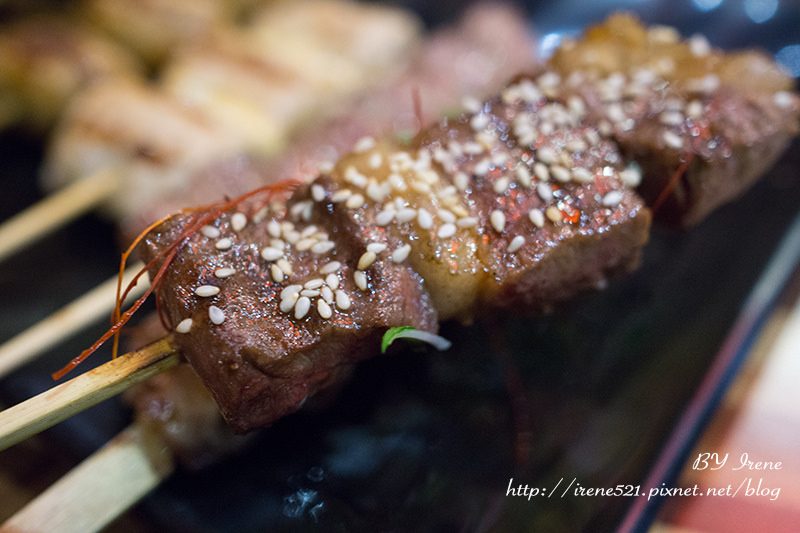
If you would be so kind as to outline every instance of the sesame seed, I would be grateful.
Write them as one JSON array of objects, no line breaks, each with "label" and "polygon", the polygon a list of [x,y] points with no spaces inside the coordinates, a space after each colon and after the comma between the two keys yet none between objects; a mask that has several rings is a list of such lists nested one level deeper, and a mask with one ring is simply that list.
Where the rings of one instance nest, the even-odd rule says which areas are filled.
[{"label": "sesame seed", "polygon": [[383,161],[383,157],[380,153],[376,152],[376,153],[371,154],[369,161],[369,166],[374,169],[378,168],[382,165]]},{"label": "sesame seed", "polygon": [[293,297],[282,299],[279,305],[279,308],[282,312],[287,313],[291,311],[294,307],[299,296],[299,293],[294,293]]},{"label": "sesame seed", "polygon": [[570,110],[574,114],[579,117],[583,117],[586,113],[586,106],[584,101],[580,96],[573,95],[568,99],[567,104]]},{"label": "sesame seed", "polygon": [[357,287],[362,290],[367,290],[368,288],[367,280],[366,275],[362,270],[356,270],[353,275],[354,281]]},{"label": "sesame seed", "polygon": [[293,271],[291,264],[285,258],[281,258],[277,260],[276,265],[279,268],[287,275],[292,275]]},{"label": "sesame seed", "polygon": [[225,267],[219,268],[214,271],[214,276],[221,279],[229,277],[236,273],[236,271],[234,268]]},{"label": "sesame seed", "polygon": [[567,151],[575,153],[584,151],[588,149],[587,143],[581,139],[575,139],[566,143],[564,147]]},{"label": "sesame seed", "polygon": [[336,305],[339,309],[344,310],[348,310],[351,306],[351,300],[347,293],[342,290],[335,290],[335,299]]},{"label": "sesame seed", "polygon": [[364,188],[368,182],[368,178],[357,170],[353,165],[347,167],[344,173],[344,179],[355,186],[360,188]]},{"label": "sesame seed", "polygon": [[274,264],[270,266],[270,273],[272,278],[274,282],[279,283],[284,280],[284,272],[276,265]]},{"label": "sesame seed", "polygon": [[438,229],[437,234],[438,237],[444,239],[451,237],[456,233],[457,229],[456,224],[451,223],[444,224]]},{"label": "sesame seed", "polygon": [[317,299],[317,309],[319,314],[322,318],[327,319],[332,316],[332,310],[329,304],[323,299]]},{"label": "sesame seed", "polygon": [[437,211],[437,215],[443,222],[448,223],[455,223],[456,219],[456,215],[452,212],[446,209],[441,209]]},{"label": "sesame seed", "polygon": [[328,273],[325,279],[325,282],[327,286],[334,290],[338,288],[340,281],[338,276],[334,273]]},{"label": "sesame seed", "polygon": [[299,295],[311,298],[314,297],[314,298],[320,296],[320,290],[314,289],[305,289],[301,291],[300,291]]},{"label": "sesame seed", "polygon": [[374,181],[372,181],[367,187],[366,191],[369,198],[376,202],[382,202],[390,193],[390,188],[388,184],[384,183],[380,184]]},{"label": "sesame seed", "polygon": [[404,244],[394,250],[391,256],[392,261],[396,263],[400,263],[406,260],[411,252],[411,248],[410,244]]},{"label": "sesame seed", "polygon": [[233,246],[233,242],[232,239],[226,237],[218,240],[215,245],[216,249],[221,250],[225,250],[229,249]]},{"label": "sesame seed", "polygon": [[325,254],[331,250],[335,247],[335,242],[327,240],[317,242],[311,246],[312,253],[319,255]]},{"label": "sesame seed", "polygon": [[319,184],[313,184],[311,187],[311,195],[313,200],[317,202],[322,202],[325,198],[325,190],[323,186]]},{"label": "sesame seed", "polygon": [[477,225],[478,221],[477,217],[463,217],[456,220],[456,225],[461,228],[473,227]]},{"label": "sesame seed", "polygon": [[506,219],[504,213],[499,210],[493,210],[490,215],[490,221],[492,226],[498,233],[502,232],[505,228]]},{"label": "sesame seed", "polygon": [[467,174],[459,171],[454,174],[453,178],[454,184],[458,190],[462,191],[466,190],[469,184],[469,178]]},{"label": "sesame seed", "polygon": [[604,195],[602,202],[603,206],[608,207],[614,207],[620,204],[623,198],[623,191],[619,190],[612,190]]},{"label": "sesame seed", "polygon": [[421,194],[429,194],[431,191],[431,186],[426,182],[421,180],[415,179],[410,182],[410,185],[413,190]]},{"label": "sesame seed", "polygon": [[678,126],[684,122],[684,116],[682,112],[678,110],[667,110],[659,114],[659,123],[670,126]]},{"label": "sesame seed", "polygon": [[623,184],[628,187],[636,187],[640,185],[642,178],[642,174],[641,170],[638,166],[632,164],[620,173],[620,178]]},{"label": "sesame seed", "polygon": [[348,189],[340,189],[335,192],[331,197],[331,202],[335,203],[339,203],[347,201],[352,195],[352,192]]},{"label": "sesame seed", "polygon": [[419,208],[417,211],[417,221],[419,225],[422,229],[430,229],[433,225],[433,218],[431,214],[427,210],[423,208]]},{"label": "sesame seed", "polygon": [[374,138],[370,136],[366,136],[359,139],[355,144],[353,148],[353,151],[358,153],[367,151],[375,147],[376,143]]},{"label": "sesame seed", "polygon": [[485,176],[489,171],[491,167],[491,159],[485,157],[478,161],[474,167],[473,172],[476,176]]},{"label": "sesame seed", "polygon": [[557,181],[566,183],[572,179],[572,173],[566,168],[562,166],[558,165],[553,165],[550,169],[551,174]]},{"label": "sesame seed", "polygon": [[394,219],[396,212],[392,210],[384,209],[377,213],[376,218],[375,216],[375,221],[378,226],[385,226],[389,224]]},{"label": "sesame seed", "polygon": [[572,175],[574,179],[580,183],[586,183],[590,182],[594,180],[594,173],[588,169],[584,167],[576,167],[572,169]]},{"label": "sesame seed", "polygon": [[279,238],[281,235],[281,226],[277,221],[273,220],[267,224],[267,230],[270,235],[275,238]]},{"label": "sesame seed", "polygon": [[202,227],[200,231],[204,235],[209,238],[215,239],[220,236],[220,230],[213,226],[207,225]]},{"label": "sesame seed", "polygon": [[300,291],[302,290],[303,286],[298,284],[293,284],[288,286],[281,290],[280,295],[280,299],[296,299]]},{"label": "sesame seed", "polygon": [[329,286],[323,285],[320,289],[320,293],[322,297],[327,303],[332,304],[334,300],[334,296],[333,291]]},{"label": "sesame seed", "polygon": [[532,184],[532,179],[530,171],[525,164],[521,164],[516,167],[515,172],[517,179],[524,188],[530,188]]},{"label": "sesame seed", "polygon": [[512,239],[507,248],[507,251],[510,253],[516,252],[518,250],[523,246],[525,242],[525,238],[521,235],[517,235]]},{"label": "sesame seed", "polygon": [[269,261],[273,261],[278,259],[283,256],[283,250],[277,248],[271,247],[266,247],[261,250],[261,256],[264,260]]},{"label": "sesame seed", "polygon": [[192,318],[186,318],[179,323],[175,328],[176,333],[188,333],[191,329],[193,322]]},{"label": "sesame seed", "polygon": [[403,208],[398,211],[396,215],[397,221],[401,223],[407,222],[417,217],[417,213],[416,209],[410,208]]},{"label": "sesame seed", "polygon": [[544,163],[548,164],[552,164],[558,162],[558,154],[555,149],[549,146],[543,146],[537,149],[537,155],[538,159]]},{"label": "sesame seed", "polygon": [[536,226],[540,228],[544,226],[545,219],[543,214],[541,210],[537,209],[531,209],[528,214],[530,221]]},{"label": "sesame seed", "polygon": [[682,137],[670,130],[664,131],[662,136],[663,140],[668,147],[678,149],[683,147],[684,142]]},{"label": "sesame seed", "polygon": [[208,312],[209,318],[212,323],[216,325],[220,325],[225,321],[226,317],[225,313],[219,308],[213,305],[208,308]]},{"label": "sesame seed", "polygon": [[562,222],[562,214],[560,210],[555,206],[551,206],[546,209],[545,214],[547,218],[553,222]]},{"label": "sesame seed", "polygon": [[296,242],[295,245],[296,250],[301,251],[305,251],[311,249],[313,245],[317,243],[317,240],[313,238],[305,238]]},{"label": "sesame seed", "polygon": [[197,296],[204,297],[208,297],[216,295],[220,292],[220,288],[216,286],[210,285],[203,285],[197,288],[194,291]]},{"label": "sesame seed", "polygon": [[542,162],[536,162],[533,167],[535,176],[541,181],[550,181],[550,172],[548,166]]},{"label": "sesame seed", "polygon": [[294,306],[294,315],[297,320],[301,319],[305,317],[309,311],[311,306],[311,302],[309,298],[302,295],[297,301]]},{"label": "sesame seed", "polygon": [[493,188],[494,192],[499,195],[505,193],[508,188],[510,184],[510,177],[503,176],[495,181]]},{"label": "sesame seed", "polygon": [[231,220],[231,228],[235,231],[240,231],[246,227],[248,220],[245,214],[237,212],[232,215]]},{"label": "sesame seed", "polygon": [[376,242],[371,243],[367,244],[366,249],[371,252],[375,254],[378,254],[382,252],[387,248],[387,244]]},{"label": "sesame seed", "polygon": [[338,261],[330,261],[321,267],[318,271],[322,274],[330,274],[335,272],[341,268],[341,263]]},{"label": "sesame seed", "polygon": [[551,187],[548,183],[542,182],[537,185],[537,194],[544,202],[549,203],[553,198],[553,191]]},{"label": "sesame seed", "polygon": [[368,252],[363,253],[359,259],[357,266],[358,270],[364,270],[373,264],[376,259],[376,254],[370,251],[366,251]]},{"label": "sesame seed", "polygon": [[393,173],[387,178],[392,189],[401,192],[406,191],[408,187],[406,182],[404,178],[398,174]]},{"label": "sesame seed", "polygon": [[470,123],[471,128],[475,131],[480,131],[487,127],[490,121],[490,116],[485,113],[477,113],[471,118]]},{"label": "sesame seed", "polygon": [[324,283],[324,280],[320,278],[315,278],[306,282],[303,286],[304,288],[309,289],[317,289],[321,287]]},{"label": "sesame seed", "polygon": [[698,100],[692,100],[687,104],[686,109],[686,114],[688,117],[696,120],[702,117],[704,110],[703,104]]}]

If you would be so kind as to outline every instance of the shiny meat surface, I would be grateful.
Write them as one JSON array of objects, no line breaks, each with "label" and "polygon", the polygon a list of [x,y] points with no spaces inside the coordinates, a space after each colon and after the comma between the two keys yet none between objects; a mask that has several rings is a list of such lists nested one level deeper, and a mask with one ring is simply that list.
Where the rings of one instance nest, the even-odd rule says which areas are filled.
[{"label": "shiny meat surface", "polygon": [[[377,262],[361,273],[367,277],[363,285],[356,274],[359,257],[367,244],[354,235],[344,234],[311,209],[311,201],[295,200],[287,215],[282,208],[240,205],[234,211],[213,214],[203,230],[189,237],[178,255],[166,267],[166,275],[159,291],[159,301],[182,351],[213,394],[229,424],[239,433],[268,424],[300,408],[308,397],[333,384],[347,372],[347,366],[377,351],[383,331],[392,326],[413,326],[427,331],[437,329],[436,314],[417,274],[405,265]],[[155,257],[179,236],[192,214],[169,220],[147,238],[148,256]]]}]

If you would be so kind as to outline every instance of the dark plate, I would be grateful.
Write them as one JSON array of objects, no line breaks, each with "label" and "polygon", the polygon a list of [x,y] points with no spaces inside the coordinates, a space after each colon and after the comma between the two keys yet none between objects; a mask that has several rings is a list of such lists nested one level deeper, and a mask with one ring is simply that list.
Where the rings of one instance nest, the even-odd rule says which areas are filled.
[{"label": "dark plate", "polygon": [[[175,531],[603,531],[623,526],[644,530],[658,502],[641,497],[576,497],[574,487],[595,487],[669,485],[703,423],[734,373],[783,283],[781,275],[764,278],[758,298],[747,299],[775,255],[800,206],[800,143],[795,142],[782,160],[756,187],[688,232],[656,227],[639,272],[612,282],[606,291],[583,296],[545,317],[499,315],[468,328],[446,323],[442,332],[455,343],[446,354],[408,351],[364,362],[340,396],[323,410],[298,413],[260,435],[251,447],[213,467],[197,472],[179,471],[115,525],[110,530]],[[0,289],[4,296],[0,339],[7,339],[113,274],[118,257],[111,227],[95,217],[87,217],[0,266]],[[677,25],[685,35],[702,30],[713,43],[727,47],[758,46],[790,58],[799,37],[800,7],[781,2],[777,14],[757,24],[742,5],[765,6],[770,2],[655,1],[606,2],[578,1],[529,3],[531,22],[549,44],[620,7],[638,12],[648,22]],[[0,455],[0,467],[14,478],[29,476],[31,490],[39,490],[126,426],[131,414],[114,399]],[[33,180],[40,149],[38,142],[9,131],[0,140],[3,156],[2,216],[7,216],[38,198]],[[50,387],[49,373],[94,340],[105,328],[102,324],[0,382],[0,396],[9,405]],[[452,2],[435,7],[428,4],[411,5],[433,23],[451,18],[460,7]],[[509,496],[508,488],[521,485],[542,490],[532,498]],[[777,261],[789,271],[796,257]]]}]

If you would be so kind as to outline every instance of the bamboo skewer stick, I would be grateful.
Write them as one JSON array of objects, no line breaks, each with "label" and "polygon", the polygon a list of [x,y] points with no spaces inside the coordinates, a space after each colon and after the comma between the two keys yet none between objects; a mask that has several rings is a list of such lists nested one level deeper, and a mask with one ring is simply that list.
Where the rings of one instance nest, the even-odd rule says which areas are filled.
[{"label": "bamboo skewer stick", "polygon": [[111,169],[104,169],[76,182],[49,196],[4,222],[0,227],[0,262],[17,251],[94,208],[118,190],[120,182],[119,173]]},{"label": "bamboo skewer stick", "polygon": [[[92,323],[113,310],[119,276],[116,275],[45,319],[12,338],[0,346],[0,379],[76,332]],[[135,274],[143,268],[143,263],[138,263],[125,270],[122,287],[126,287]],[[144,293],[148,284],[147,276],[142,276],[128,297],[135,298]]]},{"label": "bamboo skewer stick", "polygon": [[177,349],[171,336],[166,337],[138,351],[126,354],[12,407],[0,412],[0,450],[7,448],[88,408],[121,392],[132,385],[164,371],[178,364],[179,360]]},{"label": "bamboo skewer stick", "polygon": [[156,435],[144,431],[140,426],[132,425],[126,429],[12,516],[0,528],[0,533],[47,533],[54,531],[65,533],[86,533],[99,531],[132,506],[173,472],[174,462],[172,454]]}]

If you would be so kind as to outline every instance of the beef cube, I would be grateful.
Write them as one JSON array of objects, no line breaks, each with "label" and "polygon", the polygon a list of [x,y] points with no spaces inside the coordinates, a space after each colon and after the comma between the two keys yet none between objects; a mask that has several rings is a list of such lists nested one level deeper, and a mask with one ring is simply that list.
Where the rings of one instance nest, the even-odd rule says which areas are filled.
[{"label": "beef cube", "polygon": [[[210,390],[228,423],[239,433],[267,425],[301,407],[307,398],[341,380],[352,363],[376,353],[386,328],[408,326],[435,332],[438,319],[419,276],[407,266],[378,260],[369,266],[369,285],[362,285],[356,272],[362,252],[353,248],[351,238],[331,228],[311,210],[312,203],[298,191],[298,200],[287,207],[276,202],[266,206],[251,199],[223,212],[203,210],[171,218],[147,235],[145,254],[149,260],[162,258],[172,242],[183,242],[174,258],[167,262],[158,292],[159,303],[181,351]],[[185,231],[204,216],[203,229],[185,237]],[[152,271],[154,278],[160,263]]]}]

